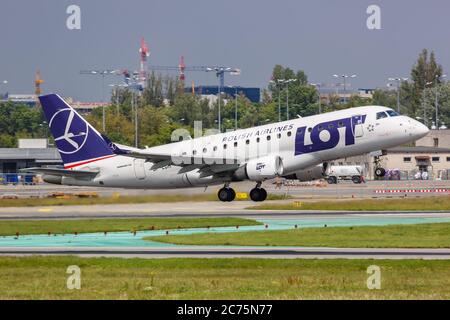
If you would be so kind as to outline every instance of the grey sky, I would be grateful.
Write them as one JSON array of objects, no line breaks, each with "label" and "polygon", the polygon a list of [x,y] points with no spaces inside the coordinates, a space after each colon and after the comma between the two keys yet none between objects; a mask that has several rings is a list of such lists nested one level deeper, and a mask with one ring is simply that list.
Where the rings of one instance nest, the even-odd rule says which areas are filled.
[{"label": "grey sky", "polygon": [[[266,87],[274,64],[279,64],[306,71],[310,81],[331,83],[335,81],[331,75],[335,73],[355,73],[359,76],[352,83],[353,87],[377,87],[386,85],[388,76],[409,76],[410,69],[422,47],[435,50],[438,60],[447,71],[450,67],[449,20],[450,4],[448,0],[296,0],[259,1],[229,0],[225,1],[205,0],[178,1],[172,0],[127,0],[35,0],[2,0],[0,6],[0,80],[9,80],[7,87],[0,83],[0,92],[33,93],[34,72],[39,68],[45,81],[43,92],[55,92],[81,100],[101,100],[101,79],[79,75],[80,69],[101,68],[121,68],[138,69],[139,63],[138,49],[140,37],[145,36],[151,50],[149,65],[178,65],[179,55],[184,55],[187,65],[224,65],[242,68],[242,75],[226,77],[226,84]],[[382,30],[368,30],[366,26],[366,9],[371,3],[381,6]],[[81,7],[81,30],[74,31],[66,29],[66,7],[74,3]],[[196,84],[216,84],[217,80],[212,73],[187,73],[187,84],[194,80]],[[121,77],[110,77],[105,83],[120,83]]]}]

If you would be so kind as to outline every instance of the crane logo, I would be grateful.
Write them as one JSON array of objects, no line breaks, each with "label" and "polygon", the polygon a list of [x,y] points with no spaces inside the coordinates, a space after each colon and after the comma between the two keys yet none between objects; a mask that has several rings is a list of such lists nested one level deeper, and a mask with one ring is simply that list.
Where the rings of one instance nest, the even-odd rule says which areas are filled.
[{"label": "crane logo", "polygon": [[53,115],[49,123],[49,126],[54,136],[58,151],[64,154],[71,154],[75,153],[81,149],[87,141],[89,129],[87,123],[77,116],[75,118],[75,111],[69,108],[65,108],[58,111]]}]

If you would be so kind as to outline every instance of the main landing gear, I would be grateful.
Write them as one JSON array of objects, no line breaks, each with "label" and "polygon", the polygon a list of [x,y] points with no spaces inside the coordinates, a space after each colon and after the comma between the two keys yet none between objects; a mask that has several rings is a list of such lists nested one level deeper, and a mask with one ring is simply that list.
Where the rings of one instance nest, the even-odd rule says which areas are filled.
[{"label": "main landing gear", "polygon": [[219,190],[218,195],[219,200],[223,202],[230,202],[234,200],[236,196],[235,190],[226,185],[221,189]]},{"label": "main landing gear", "polygon": [[[230,188],[228,184],[227,183],[224,187],[219,190],[218,195],[219,200],[223,202],[230,202],[234,200],[236,196],[236,191],[235,193],[234,189]],[[255,188],[250,191],[250,199],[256,202],[261,202],[267,199],[267,191],[263,188],[261,188],[261,183],[258,183]]]}]

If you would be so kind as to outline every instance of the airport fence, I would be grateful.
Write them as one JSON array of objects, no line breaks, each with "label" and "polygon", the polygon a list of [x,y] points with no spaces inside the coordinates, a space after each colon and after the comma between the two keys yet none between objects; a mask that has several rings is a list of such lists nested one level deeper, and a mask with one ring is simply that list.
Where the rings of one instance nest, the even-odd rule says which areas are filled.
[{"label": "airport fence", "polygon": [[34,174],[12,173],[0,173],[0,184],[7,185],[34,185],[42,183],[42,179]]}]

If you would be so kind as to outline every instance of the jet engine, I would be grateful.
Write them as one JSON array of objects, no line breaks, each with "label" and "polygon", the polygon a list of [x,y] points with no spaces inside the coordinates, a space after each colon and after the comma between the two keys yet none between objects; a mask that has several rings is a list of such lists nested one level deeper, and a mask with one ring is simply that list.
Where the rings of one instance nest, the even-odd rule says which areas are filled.
[{"label": "jet engine", "polygon": [[310,181],[322,179],[326,176],[326,170],[327,166],[325,162],[323,165],[320,165],[303,170],[298,171],[292,174],[283,177],[289,180]]},{"label": "jet engine", "polygon": [[279,156],[270,155],[264,157],[253,159],[249,161],[243,166],[237,169],[233,177],[233,180],[241,180],[248,179],[254,181],[262,181],[274,178],[283,174],[283,170],[284,170],[282,161]]}]

